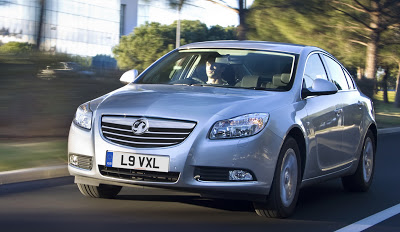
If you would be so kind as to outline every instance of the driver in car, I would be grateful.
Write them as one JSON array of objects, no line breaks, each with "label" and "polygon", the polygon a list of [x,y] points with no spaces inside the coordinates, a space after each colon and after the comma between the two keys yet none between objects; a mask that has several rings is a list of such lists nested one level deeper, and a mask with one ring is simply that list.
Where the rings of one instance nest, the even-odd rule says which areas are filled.
[{"label": "driver in car", "polygon": [[224,72],[225,68],[225,64],[217,61],[219,60],[217,59],[223,59],[222,57],[214,56],[209,56],[206,63],[206,72],[208,79],[206,83],[208,84],[219,85],[225,85],[229,84],[222,78],[222,73]]}]

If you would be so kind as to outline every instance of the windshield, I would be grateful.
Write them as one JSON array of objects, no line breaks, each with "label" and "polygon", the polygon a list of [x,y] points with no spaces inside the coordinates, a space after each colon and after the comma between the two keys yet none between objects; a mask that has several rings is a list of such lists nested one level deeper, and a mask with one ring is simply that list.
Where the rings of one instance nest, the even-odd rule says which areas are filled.
[{"label": "windshield", "polygon": [[290,89],[293,81],[292,79],[295,61],[295,56],[291,54],[272,52],[231,49],[206,49],[190,50],[186,50],[176,51],[158,62],[145,72],[136,83],[145,84],[193,85],[233,88],[242,88],[283,91]]}]

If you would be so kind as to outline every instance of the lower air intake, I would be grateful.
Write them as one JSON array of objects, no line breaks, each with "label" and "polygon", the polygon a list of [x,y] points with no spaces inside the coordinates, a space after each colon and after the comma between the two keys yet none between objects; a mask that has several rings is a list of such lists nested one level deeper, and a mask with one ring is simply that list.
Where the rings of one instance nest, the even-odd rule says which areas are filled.
[{"label": "lower air intake", "polygon": [[[248,181],[252,180],[252,181],[256,180],[254,175],[251,171],[239,169],[224,168],[216,167],[195,167],[194,174],[194,179],[195,179],[199,181]],[[233,173],[246,173],[252,177],[250,178],[234,178],[232,177],[236,177],[231,174],[235,174]]]},{"label": "lower air intake", "polygon": [[99,169],[101,174],[104,176],[112,177],[121,179],[138,181],[159,182],[177,182],[180,174],[179,172],[164,172],[146,171],[126,169],[118,168],[108,167],[101,165],[99,165]]}]

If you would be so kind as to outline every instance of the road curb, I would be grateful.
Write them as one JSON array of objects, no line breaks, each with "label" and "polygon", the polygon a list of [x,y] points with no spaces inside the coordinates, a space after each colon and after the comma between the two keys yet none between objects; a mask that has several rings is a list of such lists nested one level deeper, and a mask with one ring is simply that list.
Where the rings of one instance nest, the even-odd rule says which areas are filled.
[{"label": "road curb", "polygon": [[54,178],[68,176],[69,174],[68,170],[67,165],[61,165],[57,166],[53,166],[34,168],[23,169],[3,172],[0,172],[0,185],[13,183],[29,181]]},{"label": "road curb", "polygon": [[[60,165],[58,166],[53,166],[34,168],[23,169],[3,172],[0,172],[0,185],[28,181],[46,179],[69,176],[67,165]],[[400,127],[396,127],[392,128],[388,128],[378,129],[378,134],[384,134],[395,133],[400,132]]]}]

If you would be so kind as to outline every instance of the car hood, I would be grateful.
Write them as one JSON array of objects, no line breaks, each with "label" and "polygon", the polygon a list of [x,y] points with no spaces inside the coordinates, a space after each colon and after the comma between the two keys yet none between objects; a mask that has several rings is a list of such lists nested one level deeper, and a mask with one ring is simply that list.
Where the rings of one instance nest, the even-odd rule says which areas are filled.
[{"label": "car hood", "polygon": [[209,118],[215,115],[228,117],[232,117],[248,113],[263,112],[267,112],[279,106],[284,102],[285,96],[279,97],[279,101],[273,96],[288,94],[283,92],[275,92],[259,90],[254,90],[231,88],[208,87],[196,86],[166,85],[159,85],[149,84],[145,85],[131,84],[102,97],[90,107],[102,115],[112,114],[113,115],[129,115],[180,119],[197,121],[203,118]]}]

